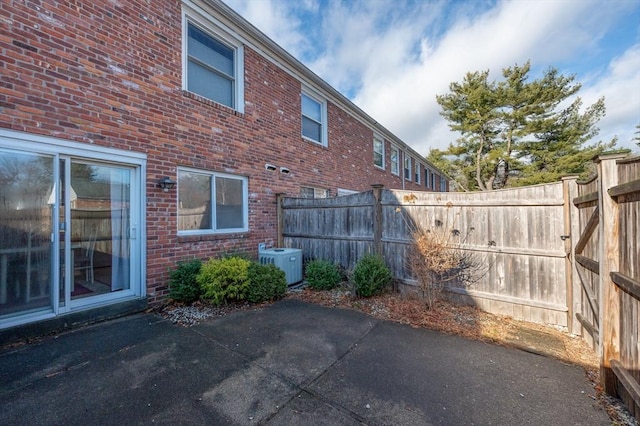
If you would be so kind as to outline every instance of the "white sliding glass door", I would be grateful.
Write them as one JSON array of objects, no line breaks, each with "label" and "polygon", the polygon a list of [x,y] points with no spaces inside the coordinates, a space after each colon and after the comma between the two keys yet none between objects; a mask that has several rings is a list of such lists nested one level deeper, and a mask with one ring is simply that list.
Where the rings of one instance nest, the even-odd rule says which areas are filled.
[{"label": "white sliding glass door", "polygon": [[[82,145],[69,142],[52,146],[32,142],[11,144],[12,138],[3,139],[0,130],[0,328],[144,295],[144,268],[143,197],[144,156],[133,154],[127,157],[103,148],[87,153]],[[122,162],[114,163],[111,158],[123,158]]]}]

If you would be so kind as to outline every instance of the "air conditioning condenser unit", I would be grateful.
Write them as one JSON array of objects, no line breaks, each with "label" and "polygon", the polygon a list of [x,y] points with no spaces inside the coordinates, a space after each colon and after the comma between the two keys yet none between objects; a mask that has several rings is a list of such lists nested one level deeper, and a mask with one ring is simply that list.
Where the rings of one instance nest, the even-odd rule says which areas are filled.
[{"label": "air conditioning condenser unit", "polygon": [[291,285],[302,281],[303,276],[302,269],[302,249],[282,248],[260,249],[258,256],[260,264],[273,264],[285,272],[285,274],[287,285]]}]

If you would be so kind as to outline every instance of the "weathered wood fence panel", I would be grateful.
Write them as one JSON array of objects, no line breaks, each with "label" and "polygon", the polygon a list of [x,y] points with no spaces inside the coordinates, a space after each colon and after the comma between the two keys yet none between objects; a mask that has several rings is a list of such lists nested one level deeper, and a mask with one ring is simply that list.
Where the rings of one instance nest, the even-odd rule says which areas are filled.
[{"label": "weathered wood fence panel", "polygon": [[364,193],[329,199],[297,199],[285,198],[281,200],[282,234],[284,246],[302,248],[305,258],[321,258],[330,260],[348,269],[352,269],[363,254],[380,252],[385,259],[397,281],[408,286],[417,286],[406,261],[412,241],[411,231],[417,227],[454,233],[453,242],[463,250],[470,252],[481,265],[477,269],[481,272],[470,287],[451,286],[447,289],[450,297],[456,300],[475,304],[484,310],[525,320],[566,326],[568,322],[565,277],[565,246],[561,237],[566,234],[563,216],[563,183],[474,194],[417,192],[376,189]]},{"label": "weathered wood fence panel", "polygon": [[600,297],[599,272],[599,234],[597,230],[600,219],[598,204],[598,182],[597,175],[587,181],[577,183],[572,203],[575,207],[572,220],[576,223],[579,234],[572,237],[574,246],[572,253],[574,261],[574,286],[578,295],[574,298],[575,318],[578,322],[574,327],[574,333],[582,335],[589,345],[596,349],[599,341],[599,325],[598,321]]},{"label": "weathered wood fence panel", "polygon": [[374,252],[374,236],[373,223],[375,203],[373,191],[340,197],[320,199],[306,199],[284,198],[280,200],[281,217],[280,222],[282,227],[281,236],[284,246],[302,249],[305,259],[327,259],[347,268],[352,268],[360,257],[365,254]]},{"label": "weathered wood fence panel", "polygon": [[601,379],[603,386],[608,393],[620,396],[635,417],[640,418],[640,260],[640,157],[627,158],[623,155],[608,155],[596,159],[598,174],[586,182],[578,182],[575,186],[575,197],[572,201],[572,219],[577,225],[579,232],[572,251],[575,318],[581,327],[574,327],[574,332],[580,334],[600,355]]},{"label": "weathered wood fence panel", "polygon": [[418,228],[450,234],[450,243],[469,254],[478,267],[473,268],[474,279],[470,286],[453,285],[447,289],[453,299],[474,304],[487,311],[530,321],[567,325],[566,287],[564,277],[566,255],[561,237],[564,233],[562,183],[499,191],[483,194],[409,192],[405,191],[382,191],[384,257],[394,270],[396,278],[409,285],[417,285],[405,261],[412,242],[411,230]]},{"label": "weathered wood fence panel", "polygon": [[610,393],[617,393],[637,419],[640,419],[640,237],[640,157],[626,159],[618,159],[612,165],[614,186],[607,186],[602,195],[605,199],[610,198],[615,205],[616,237],[612,243],[616,246],[613,251],[617,258],[615,262],[607,262],[615,267],[609,268],[606,284],[610,286],[608,307],[611,312],[604,312],[607,321],[616,321],[609,328],[611,332],[606,338],[601,353],[605,389]]}]

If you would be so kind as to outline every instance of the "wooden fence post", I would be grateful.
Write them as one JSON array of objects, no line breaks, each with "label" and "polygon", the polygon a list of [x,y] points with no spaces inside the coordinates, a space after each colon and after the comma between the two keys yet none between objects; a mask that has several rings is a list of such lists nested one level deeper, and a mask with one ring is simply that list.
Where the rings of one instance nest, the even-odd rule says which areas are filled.
[{"label": "wooden fence post", "polygon": [[378,256],[382,256],[382,230],[383,226],[382,221],[382,203],[381,205],[382,191],[384,185],[380,184],[372,184],[374,200],[373,217],[373,238],[374,254]]},{"label": "wooden fence post", "polygon": [[285,194],[279,193],[276,194],[277,216],[277,243],[276,247],[284,247],[284,239],[283,235],[284,229],[284,216],[282,204],[283,200]]},{"label": "wooden fence post", "polygon": [[581,302],[581,287],[579,283],[575,285],[574,280],[577,275],[575,263],[575,246],[574,242],[578,241],[580,235],[579,224],[579,212],[576,206],[573,205],[573,200],[577,195],[577,176],[568,176],[562,178],[563,186],[564,212],[564,233],[563,237],[565,245],[565,251],[567,255],[565,262],[566,292],[566,300],[568,311],[567,325],[569,333],[574,334],[582,334],[581,325],[575,314],[582,311]]},{"label": "wooden fence post", "polygon": [[611,368],[611,361],[619,358],[620,342],[620,291],[611,278],[611,272],[618,271],[619,259],[619,208],[616,200],[608,194],[608,189],[618,184],[618,177],[616,160],[623,158],[627,155],[614,154],[601,156],[596,159],[599,179],[598,187],[599,226],[599,245],[598,250],[600,303],[599,322],[600,333],[599,344],[600,368],[600,379],[605,392],[612,395],[616,395],[616,377]]}]

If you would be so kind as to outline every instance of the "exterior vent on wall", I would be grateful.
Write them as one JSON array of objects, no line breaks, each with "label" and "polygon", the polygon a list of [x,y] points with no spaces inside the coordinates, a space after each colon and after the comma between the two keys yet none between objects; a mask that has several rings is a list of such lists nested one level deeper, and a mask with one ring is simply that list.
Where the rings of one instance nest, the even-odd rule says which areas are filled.
[{"label": "exterior vent on wall", "polygon": [[302,250],[289,248],[273,248],[269,249],[259,250],[259,254],[258,256],[260,264],[273,264],[285,272],[287,285],[291,285],[302,281]]}]

